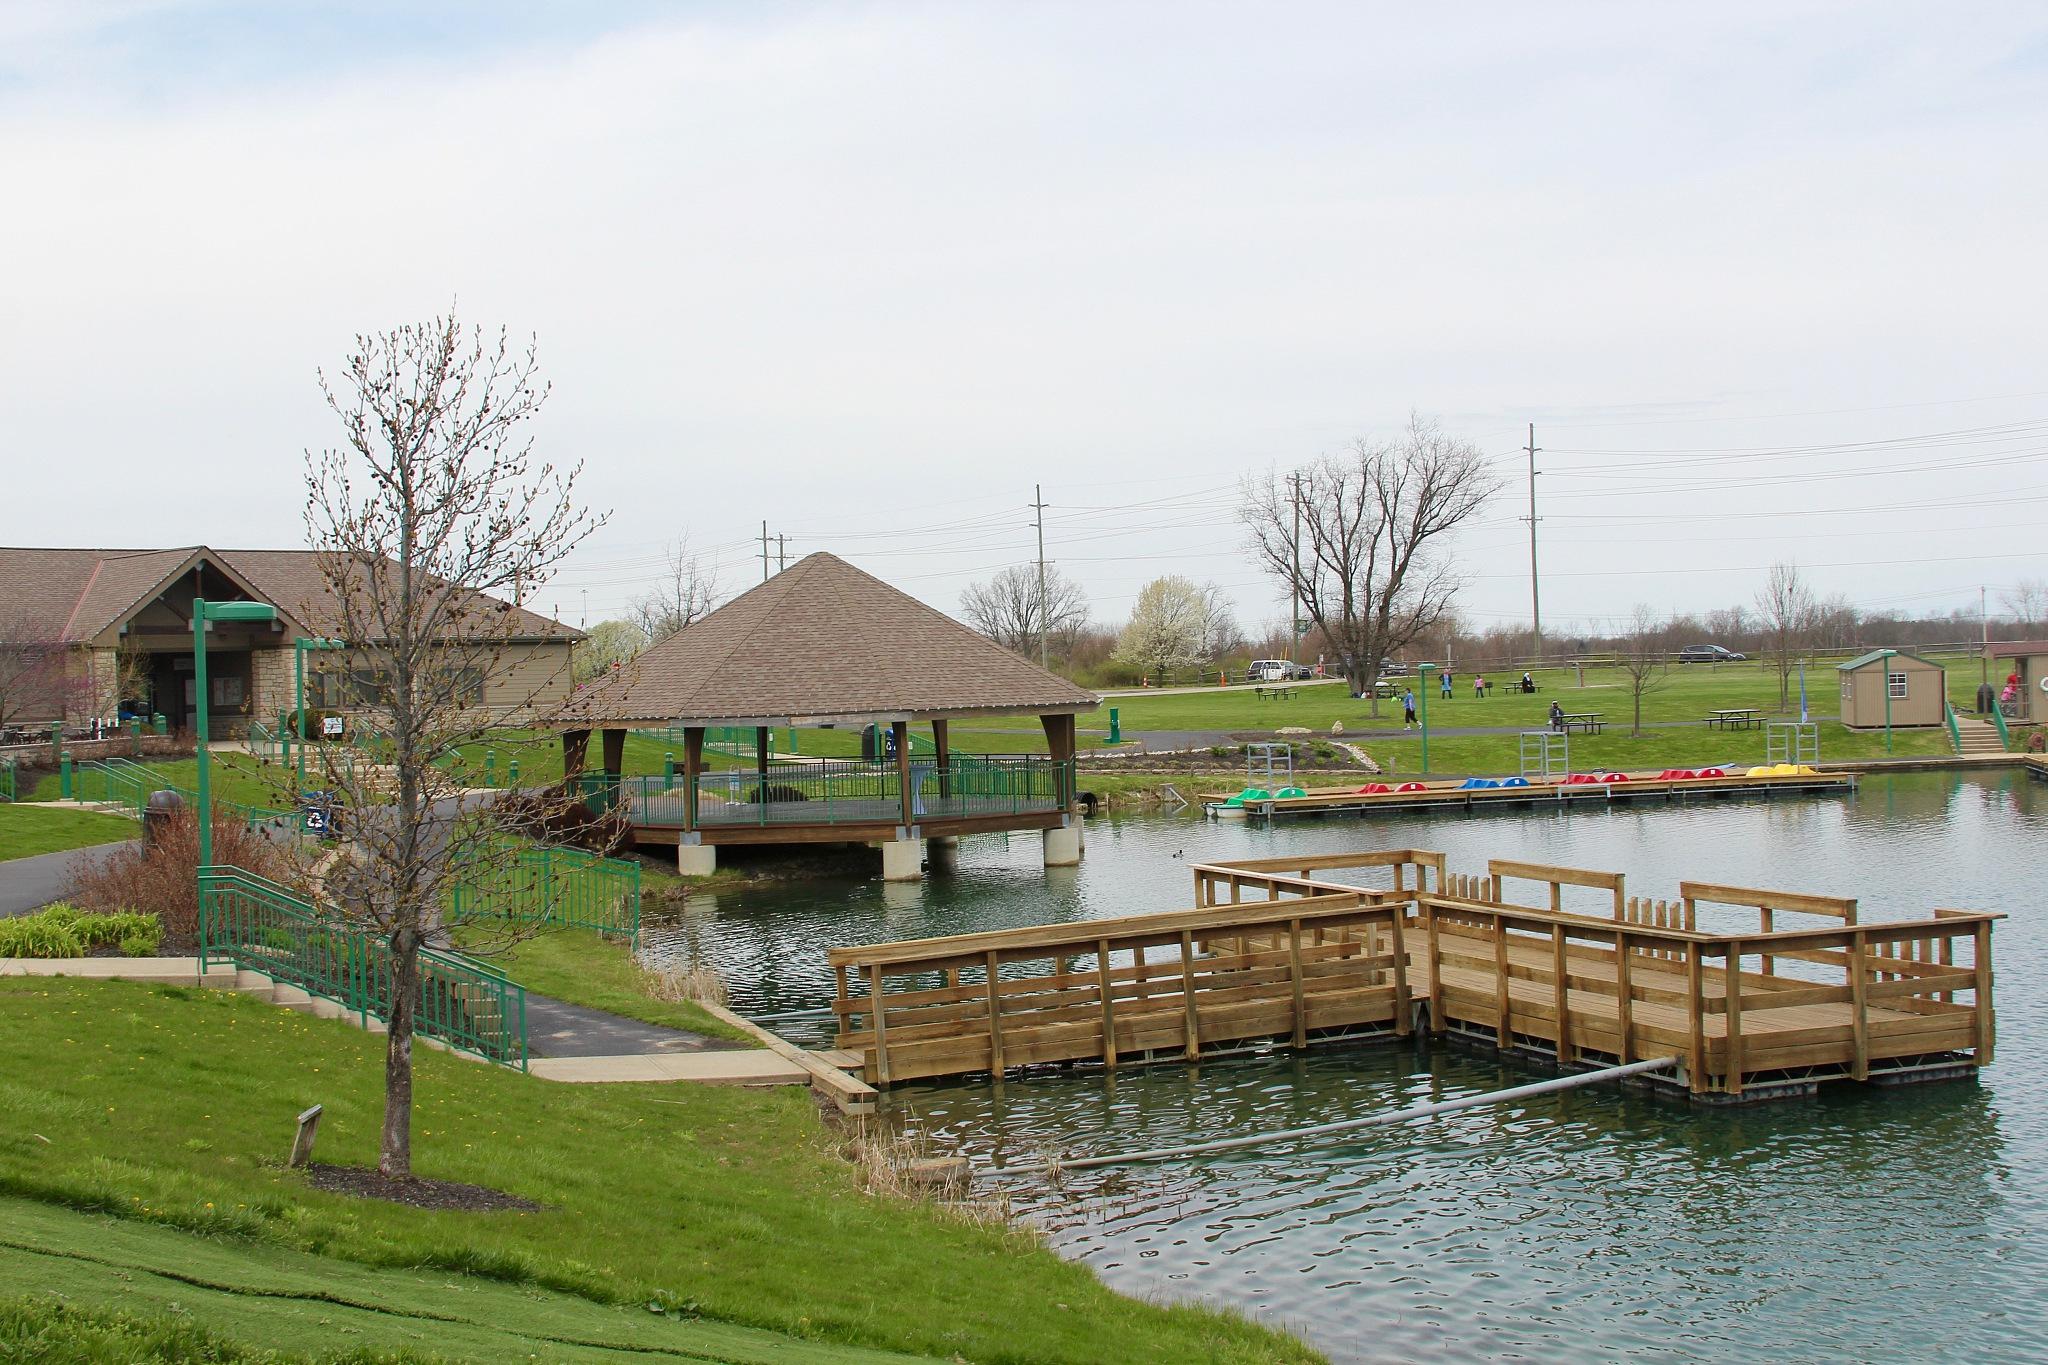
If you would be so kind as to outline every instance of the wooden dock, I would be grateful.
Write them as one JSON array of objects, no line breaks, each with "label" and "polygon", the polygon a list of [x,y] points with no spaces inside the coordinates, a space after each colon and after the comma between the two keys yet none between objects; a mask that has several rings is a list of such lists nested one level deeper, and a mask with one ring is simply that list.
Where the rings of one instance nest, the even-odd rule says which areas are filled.
[{"label": "wooden dock", "polygon": [[1646,773],[1621,775],[1627,780],[1570,782],[1534,778],[1519,786],[1467,787],[1462,782],[1382,783],[1392,790],[1371,792],[1353,788],[1311,790],[1298,797],[1260,799],[1229,806],[1235,794],[1208,792],[1198,798],[1211,816],[1240,815],[1256,818],[1391,812],[1464,811],[1500,806],[1515,807],[1656,800],[1669,801],[1712,797],[1843,794],[1855,790],[1856,776],[1848,772],[1811,772],[1802,774],[1734,775],[1718,778],[1668,778]]},{"label": "wooden dock", "polygon": [[[1821,1080],[1927,1080],[1990,1064],[1994,1038],[1991,931],[2000,914],[1942,909],[1915,921],[1858,923],[1855,899],[1688,882],[1664,900],[1628,895],[1623,874],[1494,860],[1482,874],[1451,874],[1441,853],[1407,849],[1197,865],[1194,908],[1164,913],[832,950],[839,1039],[874,1085],[1087,1060],[1109,1067],[1281,1044],[1299,1048],[1327,1039],[1406,1035],[1418,1028],[1550,1057],[1567,1066],[1610,1065],[1675,1054],[1685,1059],[1676,1081],[1695,1097],[1738,1098],[1810,1092]],[[1365,872],[1385,885],[1346,885],[1329,874]],[[1533,887],[1533,905],[1506,898]]]}]

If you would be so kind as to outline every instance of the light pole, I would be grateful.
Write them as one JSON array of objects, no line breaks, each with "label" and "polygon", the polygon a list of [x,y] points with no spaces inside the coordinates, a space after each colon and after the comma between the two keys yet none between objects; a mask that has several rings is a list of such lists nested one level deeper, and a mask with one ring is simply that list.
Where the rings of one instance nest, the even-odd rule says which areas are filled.
[{"label": "light pole", "polygon": [[1437,669],[1435,664],[1418,664],[1416,673],[1421,685],[1418,696],[1421,733],[1420,771],[1426,775],[1429,771],[1429,728],[1427,712],[1427,701]]},{"label": "light pole", "polygon": [[299,798],[303,799],[305,784],[305,751],[306,739],[304,720],[304,655],[309,650],[331,651],[346,648],[342,641],[321,637],[299,637],[294,642],[295,670],[295,706],[293,716],[293,726],[297,757],[297,785]]},{"label": "light pole", "polygon": [[206,634],[211,622],[275,622],[278,617],[276,608],[268,604],[242,601],[210,603],[204,599],[195,599],[192,606],[194,641],[194,678],[196,694],[196,749],[199,856],[199,867],[203,869],[212,865],[209,735],[209,692],[207,671]]},{"label": "light pole", "polygon": [[1882,651],[1884,684],[1886,751],[1889,756],[1893,751],[1892,714],[1892,698],[1890,682],[1891,672],[1891,662],[1898,651],[1887,649]]}]

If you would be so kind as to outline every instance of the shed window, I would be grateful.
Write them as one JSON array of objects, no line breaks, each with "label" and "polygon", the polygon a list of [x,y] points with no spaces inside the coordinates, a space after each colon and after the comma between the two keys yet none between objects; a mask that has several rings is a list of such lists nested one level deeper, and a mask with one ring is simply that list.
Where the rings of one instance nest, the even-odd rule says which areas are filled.
[{"label": "shed window", "polygon": [[1887,677],[1888,694],[1891,698],[1902,699],[1908,697],[1908,674],[1903,672],[1888,672]]}]

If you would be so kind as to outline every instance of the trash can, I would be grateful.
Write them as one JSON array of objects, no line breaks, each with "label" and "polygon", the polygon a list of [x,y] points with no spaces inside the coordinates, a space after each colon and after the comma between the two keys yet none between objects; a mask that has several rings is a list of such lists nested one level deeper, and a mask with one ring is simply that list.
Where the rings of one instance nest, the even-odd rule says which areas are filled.
[{"label": "trash can", "polygon": [[178,792],[167,789],[153,791],[147,798],[143,813],[145,844],[150,847],[156,846],[169,824],[183,806],[183,799]]}]

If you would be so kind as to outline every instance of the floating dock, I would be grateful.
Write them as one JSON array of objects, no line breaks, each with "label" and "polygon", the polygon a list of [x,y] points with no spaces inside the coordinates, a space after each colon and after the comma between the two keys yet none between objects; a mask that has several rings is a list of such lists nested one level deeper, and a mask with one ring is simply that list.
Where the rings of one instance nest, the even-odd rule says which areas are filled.
[{"label": "floating dock", "polygon": [[[1958,1077],[1993,1060],[1992,933],[2000,914],[1943,909],[1911,921],[1859,923],[1855,899],[1688,882],[1664,900],[1628,895],[1623,874],[1494,860],[1482,874],[1451,874],[1441,853],[1404,849],[1197,865],[1192,909],[829,950],[837,981],[838,1041],[874,1085],[1090,1060],[1107,1068],[1158,1060],[1194,1061],[1223,1052],[1427,1031],[1550,1058],[1567,1067],[1612,1066],[1676,1055],[1682,1064],[1660,1082],[1706,1102],[1809,1094],[1824,1080],[1897,1081]],[[1330,873],[1367,874],[1392,884],[1372,888],[1335,880]],[[1508,901],[1509,888],[1540,887],[1539,904]]]},{"label": "floating dock", "polygon": [[1391,789],[1369,792],[1355,788],[1311,790],[1297,796],[1239,800],[1236,793],[1203,793],[1199,799],[1208,815],[1218,818],[1271,818],[1307,815],[1353,815],[1373,812],[1464,811],[1481,808],[1546,806],[1645,800],[1669,801],[1711,797],[1844,794],[1855,791],[1856,777],[1852,772],[1809,772],[1792,774],[1675,778],[1646,773],[1614,774],[1611,780],[1528,779],[1523,784],[1468,787],[1462,782],[1371,783]]}]

